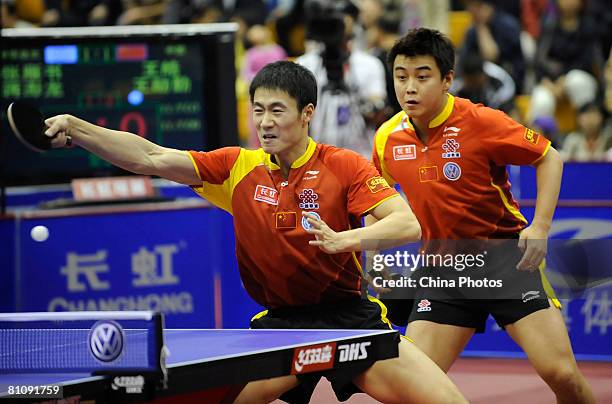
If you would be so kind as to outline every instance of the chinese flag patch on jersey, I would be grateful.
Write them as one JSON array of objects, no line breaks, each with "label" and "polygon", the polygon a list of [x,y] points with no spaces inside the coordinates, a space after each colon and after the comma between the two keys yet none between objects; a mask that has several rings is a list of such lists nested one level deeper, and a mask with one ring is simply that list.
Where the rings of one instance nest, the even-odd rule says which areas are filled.
[{"label": "chinese flag patch on jersey", "polygon": [[278,229],[292,229],[296,228],[297,222],[297,213],[295,212],[285,211],[287,212],[275,212],[275,227]]},{"label": "chinese flag patch on jersey", "polygon": [[383,177],[377,176],[378,177],[373,177],[367,180],[366,183],[368,187],[372,193],[376,193],[385,189],[391,188],[387,182]]},{"label": "chinese flag patch on jersey", "polygon": [[419,178],[420,182],[438,181],[438,171],[437,166],[425,166],[419,168]]},{"label": "chinese flag patch on jersey", "polygon": [[530,143],[534,144],[535,146],[538,142],[539,138],[539,134],[536,132],[530,129],[526,129],[524,136],[524,139]]}]

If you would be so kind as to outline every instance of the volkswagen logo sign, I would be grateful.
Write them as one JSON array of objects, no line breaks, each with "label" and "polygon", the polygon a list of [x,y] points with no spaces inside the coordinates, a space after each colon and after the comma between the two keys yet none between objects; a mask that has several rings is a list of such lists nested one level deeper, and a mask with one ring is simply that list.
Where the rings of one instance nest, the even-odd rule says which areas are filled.
[{"label": "volkswagen logo sign", "polygon": [[90,350],[95,358],[103,362],[111,362],[117,359],[123,351],[124,341],[124,336],[123,331],[120,325],[113,321],[97,321],[92,327],[89,336],[89,344]]}]

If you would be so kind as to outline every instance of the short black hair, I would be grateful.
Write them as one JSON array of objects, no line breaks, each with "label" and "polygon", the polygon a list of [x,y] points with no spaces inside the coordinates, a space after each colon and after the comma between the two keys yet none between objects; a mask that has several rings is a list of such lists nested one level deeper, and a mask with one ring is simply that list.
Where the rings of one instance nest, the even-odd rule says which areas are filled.
[{"label": "short black hair", "polygon": [[311,103],[316,107],[317,99],[317,83],[314,74],[306,68],[300,65],[290,61],[277,61],[264,66],[256,75],[250,84],[249,91],[251,103],[253,102],[255,91],[259,88],[284,91],[292,98],[296,100],[298,110],[300,111],[307,105]]},{"label": "short black hair", "polygon": [[388,55],[387,62],[391,71],[395,60],[398,55],[403,55],[408,57],[421,56],[432,56],[435,60],[443,78],[452,70],[454,70],[455,58],[455,51],[450,39],[439,31],[426,28],[418,28],[410,31],[395,43]]}]

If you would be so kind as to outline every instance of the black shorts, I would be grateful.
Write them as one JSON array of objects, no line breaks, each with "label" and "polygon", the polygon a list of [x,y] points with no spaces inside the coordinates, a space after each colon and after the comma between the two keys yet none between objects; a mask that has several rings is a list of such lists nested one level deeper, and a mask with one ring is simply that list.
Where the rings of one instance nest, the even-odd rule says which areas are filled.
[{"label": "black shorts", "polygon": [[[548,299],[535,299],[525,302],[516,299],[508,300],[491,299],[487,300],[482,299],[470,300],[444,300],[423,299],[415,301],[408,322],[419,320],[425,320],[437,323],[471,328],[475,328],[477,333],[484,333],[487,319],[490,313],[499,326],[503,328],[538,310],[545,309],[550,306]],[[422,311],[424,307],[428,307],[429,311]]]},{"label": "black shorts", "polygon": [[[250,325],[252,329],[390,329],[391,325],[386,318],[386,307],[375,298],[357,298],[331,304],[326,304],[303,307],[285,308],[278,310],[267,310],[253,317]],[[368,369],[372,364],[365,364],[348,369],[332,370],[302,374],[296,376],[300,382],[298,386],[282,395],[281,399],[289,403],[308,403],[315,388],[322,376],[326,377],[330,382],[338,400],[343,401],[347,400],[352,394],[361,392],[361,390],[351,382],[354,378]]]},{"label": "black shorts", "polygon": [[[502,248],[490,250],[491,260],[482,272],[471,272],[471,280],[476,281],[481,281],[486,278],[496,282],[501,282],[502,287],[456,288],[449,289],[429,287],[420,288],[416,291],[408,322],[419,320],[425,320],[438,323],[473,328],[479,333],[484,332],[488,315],[491,314],[498,324],[502,328],[519,320],[536,311],[548,308],[550,304],[548,295],[544,288],[542,276],[539,271],[531,272],[520,271],[515,268],[523,254],[518,248],[503,244]],[[423,276],[440,278],[449,273],[447,269],[441,269],[437,271],[425,271]],[[458,276],[455,271],[452,276]],[[466,275],[459,272],[459,276]]]}]

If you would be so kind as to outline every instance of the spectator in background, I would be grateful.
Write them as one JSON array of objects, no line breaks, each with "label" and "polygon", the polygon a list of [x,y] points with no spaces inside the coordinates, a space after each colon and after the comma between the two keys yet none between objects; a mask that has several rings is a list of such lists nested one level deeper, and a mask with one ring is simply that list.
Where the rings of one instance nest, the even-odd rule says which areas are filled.
[{"label": "spectator in background", "polygon": [[387,55],[395,43],[400,38],[399,27],[401,22],[399,14],[392,14],[390,13],[380,17],[375,25],[368,30],[367,34],[369,47],[372,54],[378,58],[385,67],[386,97],[386,104],[380,112],[380,116],[373,125],[379,126],[394,115],[402,110],[396,99],[393,80],[392,67],[387,66]]},{"label": "spectator in background", "polygon": [[168,4],[164,11],[163,22],[167,24],[186,23],[207,23],[224,22],[229,21],[238,16],[246,21],[247,26],[264,23],[267,17],[267,8],[263,0],[165,0]]},{"label": "spectator in background", "polygon": [[269,63],[286,59],[287,55],[284,49],[272,40],[269,28],[263,25],[254,25],[247,30],[246,39],[251,46],[246,52],[242,72],[243,78],[249,83],[262,68]]},{"label": "spectator in background", "polygon": [[170,0],[122,0],[124,10],[117,20],[117,25],[142,25],[160,23]]},{"label": "spectator in background", "polygon": [[273,16],[274,22],[279,44],[283,47],[289,56],[294,57],[298,56],[303,53],[298,50],[291,40],[297,27],[303,27],[305,24],[305,11],[304,6],[305,0],[295,0],[293,4],[284,13],[280,11]]},{"label": "spectator in background", "polygon": [[473,24],[466,32],[463,46],[460,50],[460,59],[464,59],[466,54],[478,52],[484,60],[498,64],[510,74],[514,81],[518,92],[522,92],[525,72],[525,64],[520,41],[520,25],[517,19],[511,15],[497,9],[491,0],[465,0],[465,4],[473,19]]},{"label": "spectator in background", "polygon": [[578,125],[578,129],[572,133],[568,134],[563,144],[561,155],[565,161],[609,161],[607,153],[612,147],[612,132],[608,126],[608,130],[604,131],[604,112],[598,102],[593,102],[585,105],[580,109],[577,117]]},{"label": "spectator in background", "polygon": [[357,16],[348,2],[338,2],[310,9],[308,18],[306,53],[295,60],[313,72],[317,80],[319,95],[319,107],[311,122],[311,134],[316,141],[350,149],[366,156],[370,153],[374,131],[373,121],[385,104],[386,97],[385,68],[382,62],[375,57],[361,50],[352,48],[352,27]]},{"label": "spectator in background", "polygon": [[46,27],[60,27],[83,26],[90,25],[90,12],[101,2],[98,0],[74,0],[70,1],[58,0],[45,0],[45,6],[46,10],[43,15],[41,21],[41,26]]},{"label": "spectator in background", "polygon": [[559,12],[558,18],[548,18],[544,23],[538,45],[536,57],[536,70],[538,83],[532,93],[530,109],[530,122],[541,116],[554,116],[557,102],[565,98],[569,100],[578,111],[585,105],[595,100],[598,92],[598,85],[596,79],[596,72],[601,68],[601,57],[599,53],[599,45],[593,24],[584,11],[584,4],[582,0],[558,0]]},{"label": "spectator in background", "polygon": [[537,47],[537,42],[540,36],[541,30],[541,21],[554,10],[551,4],[551,0],[521,0],[520,6],[521,36],[521,45],[524,57],[527,65],[526,74],[523,91],[530,94],[533,89],[535,79],[534,70],[535,58]]},{"label": "spectator in background", "polygon": [[461,60],[461,76],[454,81],[451,92],[462,98],[466,98],[475,103],[480,103],[491,108],[502,110],[509,115],[515,120],[519,118],[514,101],[515,91],[515,84],[511,76],[503,69],[499,66],[489,61],[484,61],[478,53],[472,53],[463,56],[466,58]]},{"label": "spectator in background", "polygon": [[[367,32],[376,26],[379,19],[384,16],[391,15],[400,15],[400,18],[404,18],[406,13],[410,13],[410,8],[405,4],[406,0],[362,0],[356,3],[358,5],[357,10],[356,23],[352,30],[352,43],[354,49],[368,50],[370,45],[368,43]],[[411,2],[415,0],[407,0]]]},{"label": "spectator in background", "polygon": [[541,22],[545,15],[551,11],[551,0],[521,0],[521,25],[524,32],[528,33],[533,40],[537,41],[540,36],[541,30]]},{"label": "spectator in background", "polygon": [[611,49],[612,43],[612,5],[610,0],[588,0],[586,4],[587,9],[587,13],[593,22],[593,26],[596,32],[600,46],[602,58],[606,58]]},{"label": "spectator in background", "polygon": [[450,0],[429,0],[425,1],[419,0],[405,0],[405,2],[412,2],[417,1],[421,22],[421,26],[427,28],[434,29],[446,34],[449,32],[449,20]]},{"label": "spectator in background", "polygon": [[1,27],[4,28],[30,28],[36,26],[31,22],[27,21],[20,16],[17,12],[15,5],[15,0],[0,0],[0,21],[2,22]]},{"label": "spectator in background", "polygon": [[[287,55],[284,49],[279,45],[273,42],[269,28],[263,25],[254,25],[247,30],[246,37],[247,42],[252,45],[246,52],[244,56],[241,72],[241,76],[247,86],[249,85],[257,73],[266,65],[273,62],[286,59]],[[249,138],[249,147],[254,148],[260,148],[260,144],[255,125],[249,120],[249,127],[250,131]]]}]

